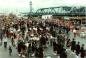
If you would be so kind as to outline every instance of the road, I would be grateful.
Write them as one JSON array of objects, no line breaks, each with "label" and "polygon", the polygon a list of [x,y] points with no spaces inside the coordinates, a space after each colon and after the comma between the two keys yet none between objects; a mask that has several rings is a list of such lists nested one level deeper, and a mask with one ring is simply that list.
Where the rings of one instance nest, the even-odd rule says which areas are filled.
[{"label": "road", "polygon": [[[12,47],[13,51],[12,56],[9,56],[9,54],[8,47],[6,50],[3,46],[3,43],[1,47],[0,45],[0,58],[20,58],[18,55],[16,48]],[[45,57],[43,58],[48,58],[45,56],[51,56],[51,58],[58,58],[58,56],[56,55],[54,55],[52,48],[53,47],[49,47],[45,49],[44,52]],[[81,44],[85,44],[85,48],[86,48],[86,44],[84,43],[86,43],[86,39],[83,39],[77,36],[76,38],[75,38],[78,43],[78,40]],[[72,41],[73,36],[72,32],[71,34],[70,32],[70,36],[69,36]],[[10,42],[10,40],[8,40],[8,45]],[[34,57],[29,57],[32,58],[36,58]]]}]

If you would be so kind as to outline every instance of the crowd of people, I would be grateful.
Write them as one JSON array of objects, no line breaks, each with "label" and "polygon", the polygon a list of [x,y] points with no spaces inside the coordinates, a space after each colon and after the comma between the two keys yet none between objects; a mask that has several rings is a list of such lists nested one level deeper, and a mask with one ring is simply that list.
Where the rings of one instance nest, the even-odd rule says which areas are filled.
[{"label": "crowd of people", "polygon": [[76,54],[78,57],[80,53],[81,58],[85,58],[86,54],[85,55],[86,51],[84,48],[84,44],[83,43],[81,47],[80,42],[76,43],[75,39],[74,38],[72,42],[68,36],[69,31],[74,29],[75,27],[71,21],[65,21],[61,19],[60,21],[60,19],[50,20],[37,20],[31,19],[33,20],[27,19],[18,19],[14,21],[10,21],[11,23],[0,28],[0,35],[1,43],[2,43],[4,39],[4,47],[7,48],[7,39],[11,40],[11,44],[10,46],[9,44],[9,53],[11,56],[12,50],[12,49],[11,45],[14,47],[16,47],[16,48],[18,52],[18,54],[21,58],[21,56],[23,57],[27,57],[29,58],[34,56],[40,58],[44,58],[45,54],[44,56],[44,50],[49,47],[53,47],[52,50],[53,48],[53,53],[55,53],[55,54],[60,56],[60,58],[69,58],[67,54],[67,49],[71,49],[72,52],[76,53]]},{"label": "crowd of people", "polygon": [[67,42],[67,47],[70,47],[71,51],[76,53],[77,56],[81,56],[81,58],[85,58],[86,54],[86,51],[84,47],[84,44],[81,45],[80,42],[76,42],[74,38],[71,42],[69,38],[67,41]]}]

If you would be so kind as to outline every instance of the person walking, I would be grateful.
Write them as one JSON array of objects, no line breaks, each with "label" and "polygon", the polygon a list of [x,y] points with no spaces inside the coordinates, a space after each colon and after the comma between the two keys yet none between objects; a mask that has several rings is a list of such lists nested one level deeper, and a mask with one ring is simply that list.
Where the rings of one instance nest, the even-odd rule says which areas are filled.
[{"label": "person walking", "polygon": [[53,50],[55,54],[57,50],[57,44],[54,40],[53,43]]},{"label": "person walking", "polygon": [[27,57],[30,58],[30,57],[32,53],[32,48],[31,43],[30,43],[27,49]]},{"label": "person walking", "polygon": [[76,42],[74,38],[71,43],[71,49],[74,53],[76,46]]},{"label": "person walking", "polygon": [[41,46],[38,48],[39,52],[39,58],[43,58],[44,54],[43,56],[43,47]]},{"label": "person walking", "polygon": [[83,43],[81,47],[80,54],[81,58],[85,58],[85,52],[84,45]]},{"label": "person walking", "polygon": [[11,41],[12,45],[15,46],[14,43],[14,38],[12,36]]},{"label": "person walking", "polygon": [[71,43],[70,39],[67,39],[67,42],[66,45],[68,49],[71,45]]},{"label": "person walking", "polygon": [[7,48],[7,40],[8,40],[6,36],[4,39],[4,48]]},{"label": "person walking", "polygon": [[4,30],[0,29],[0,43],[2,46],[3,35],[3,31]]},{"label": "person walking", "polygon": [[80,42],[78,42],[78,44],[76,46],[76,55],[78,56],[80,52]]},{"label": "person walking", "polygon": [[60,58],[67,58],[67,54],[65,49],[62,49],[62,51],[60,55]]},{"label": "person walking", "polygon": [[10,44],[9,49],[9,54],[11,57],[12,53],[12,48]]}]

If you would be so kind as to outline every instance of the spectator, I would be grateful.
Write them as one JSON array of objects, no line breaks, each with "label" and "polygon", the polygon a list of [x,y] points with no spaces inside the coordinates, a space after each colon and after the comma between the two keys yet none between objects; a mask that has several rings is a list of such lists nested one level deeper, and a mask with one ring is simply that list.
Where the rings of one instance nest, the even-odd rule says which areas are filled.
[{"label": "spectator", "polygon": [[74,37],[75,39],[77,32],[76,34],[77,30],[75,29],[73,29]]}]

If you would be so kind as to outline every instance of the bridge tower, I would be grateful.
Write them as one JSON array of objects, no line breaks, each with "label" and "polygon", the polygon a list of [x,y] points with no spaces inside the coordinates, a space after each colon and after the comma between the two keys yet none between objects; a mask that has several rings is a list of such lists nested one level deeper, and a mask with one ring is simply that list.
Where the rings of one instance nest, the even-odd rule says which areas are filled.
[{"label": "bridge tower", "polygon": [[30,9],[29,10],[30,17],[29,17],[31,20],[32,16],[32,1],[30,1],[29,4]]},{"label": "bridge tower", "polygon": [[30,6],[30,15],[32,12],[32,1],[29,2]]}]

